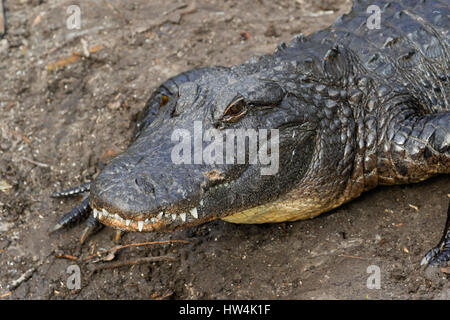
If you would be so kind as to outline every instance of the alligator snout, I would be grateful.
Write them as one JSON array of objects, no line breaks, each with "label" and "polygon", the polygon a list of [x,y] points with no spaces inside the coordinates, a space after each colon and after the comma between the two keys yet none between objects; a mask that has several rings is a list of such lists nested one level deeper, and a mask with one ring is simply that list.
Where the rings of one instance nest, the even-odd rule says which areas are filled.
[{"label": "alligator snout", "polygon": [[91,206],[94,210],[94,215],[103,223],[120,229],[132,231],[146,231],[171,230],[183,225],[190,223],[194,224],[199,218],[199,200],[197,196],[201,188],[201,180],[184,175],[172,176],[166,174],[171,171],[171,163],[166,163],[165,167],[159,166],[149,166],[144,162],[135,165],[133,169],[129,168],[124,171],[119,170],[121,164],[114,161],[108,165],[94,181],[91,188]]}]

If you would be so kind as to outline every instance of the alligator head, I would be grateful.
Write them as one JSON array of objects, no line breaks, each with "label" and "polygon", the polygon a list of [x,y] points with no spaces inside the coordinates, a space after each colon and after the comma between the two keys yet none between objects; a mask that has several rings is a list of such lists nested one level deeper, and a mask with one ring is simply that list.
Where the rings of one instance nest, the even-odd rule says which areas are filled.
[{"label": "alligator head", "polygon": [[[168,81],[155,92],[148,103],[134,140],[126,151],[115,158],[99,175],[93,183],[90,196],[94,214],[103,224],[124,230],[137,231],[169,231],[218,219],[240,223],[260,223],[302,219],[310,217],[324,211],[328,205],[321,203],[327,192],[313,187],[319,184],[326,189],[327,170],[322,170],[319,177],[313,167],[320,165],[325,148],[321,143],[320,126],[330,126],[327,122],[320,121],[325,114],[303,95],[300,99],[298,89],[304,85],[297,79],[299,85],[293,87],[288,77],[283,78],[283,67],[287,74],[293,75],[291,64],[274,70],[248,64],[230,68],[209,68],[193,70]],[[289,202],[293,192],[296,192],[295,203]]]}]

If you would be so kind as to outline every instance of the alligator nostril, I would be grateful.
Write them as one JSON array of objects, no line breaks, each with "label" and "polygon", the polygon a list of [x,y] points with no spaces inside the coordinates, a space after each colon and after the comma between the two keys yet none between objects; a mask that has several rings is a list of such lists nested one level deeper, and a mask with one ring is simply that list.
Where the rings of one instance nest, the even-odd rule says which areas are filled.
[{"label": "alligator nostril", "polygon": [[136,177],[135,180],[136,185],[140,188],[146,193],[154,193],[155,191],[153,184],[150,182],[148,177],[140,175],[141,176]]}]

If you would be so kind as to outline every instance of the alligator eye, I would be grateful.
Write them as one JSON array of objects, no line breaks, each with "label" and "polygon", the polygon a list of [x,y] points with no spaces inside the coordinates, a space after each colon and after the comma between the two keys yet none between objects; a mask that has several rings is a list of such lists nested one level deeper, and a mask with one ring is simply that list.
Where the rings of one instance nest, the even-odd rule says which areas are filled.
[{"label": "alligator eye", "polygon": [[242,96],[229,105],[225,110],[223,115],[222,118],[223,121],[228,121],[232,122],[237,120],[247,113],[247,104]]},{"label": "alligator eye", "polygon": [[159,107],[160,108],[164,106],[166,103],[167,105],[168,100],[169,100],[168,96],[164,96],[166,95],[162,96],[161,101]]}]

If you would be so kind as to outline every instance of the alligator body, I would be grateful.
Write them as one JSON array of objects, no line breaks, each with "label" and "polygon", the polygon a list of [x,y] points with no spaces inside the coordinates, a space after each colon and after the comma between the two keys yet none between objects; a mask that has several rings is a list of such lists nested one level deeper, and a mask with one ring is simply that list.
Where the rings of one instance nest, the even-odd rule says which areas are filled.
[{"label": "alligator body", "polygon": [[[165,81],[151,96],[139,121],[133,141],[127,150],[111,161],[91,184],[59,195],[84,191],[90,192],[82,205],[63,217],[56,229],[92,208],[91,224],[98,220],[105,225],[128,231],[170,231],[218,219],[239,223],[258,223],[288,221],[311,218],[338,206],[377,186],[418,182],[438,174],[450,174],[450,10],[447,0],[419,1],[408,0],[391,2],[381,1],[356,1],[350,13],[342,16],[330,27],[308,36],[298,35],[288,44],[281,43],[274,54],[252,59],[247,63],[231,67],[209,67],[191,70]],[[440,245],[428,254],[425,262],[444,262],[450,259],[450,243],[447,232]],[[259,139],[257,145],[251,145],[255,135]]]}]

